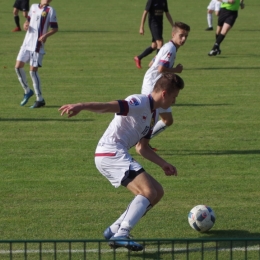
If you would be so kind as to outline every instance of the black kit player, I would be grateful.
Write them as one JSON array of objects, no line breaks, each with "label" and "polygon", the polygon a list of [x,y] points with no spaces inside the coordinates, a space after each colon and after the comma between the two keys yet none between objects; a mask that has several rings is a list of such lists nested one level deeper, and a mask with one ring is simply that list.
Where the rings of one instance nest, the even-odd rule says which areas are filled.
[{"label": "black kit player", "polygon": [[171,16],[168,9],[168,5],[167,0],[148,0],[144,11],[141,19],[141,23],[139,31],[140,35],[144,35],[144,26],[146,19],[148,13],[148,15],[149,27],[151,32],[152,38],[152,45],[147,48],[139,55],[134,57],[134,61],[135,61],[137,68],[141,69],[141,62],[142,58],[143,58],[150,54],[155,50],[157,50],[157,54],[163,45],[163,14],[165,13],[166,16],[168,20],[172,27],[173,27],[174,24]]},{"label": "black kit player", "polygon": [[29,0],[16,0],[13,6],[14,9],[13,10],[14,19],[16,26],[12,31],[12,32],[16,32],[21,31],[20,23],[19,12],[20,11],[22,11],[25,18],[27,18],[29,9]]}]

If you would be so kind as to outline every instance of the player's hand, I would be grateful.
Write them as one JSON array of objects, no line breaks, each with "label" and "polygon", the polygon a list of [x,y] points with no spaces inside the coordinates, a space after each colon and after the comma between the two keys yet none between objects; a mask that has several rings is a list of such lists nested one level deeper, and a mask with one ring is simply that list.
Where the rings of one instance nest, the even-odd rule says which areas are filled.
[{"label": "player's hand", "polygon": [[140,27],[139,34],[144,35],[144,30],[145,29],[141,28]]},{"label": "player's hand", "polygon": [[29,23],[26,21],[23,25],[24,30],[27,31],[29,27]]},{"label": "player's hand", "polygon": [[47,39],[48,38],[44,35],[41,36],[41,38],[40,36],[38,40],[43,43],[45,43]]},{"label": "player's hand", "polygon": [[182,64],[178,64],[175,68],[175,73],[181,73],[183,69],[183,65]]},{"label": "player's hand", "polygon": [[173,175],[177,176],[177,171],[176,167],[168,163],[165,163],[162,167],[162,168],[167,176],[169,176]]},{"label": "player's hand", "polygon": [[245,8],[245,4],[244,3],[240,3],[240,8],[243,9]]},{"label": "player's hand", "polygon": [[82,108],[81,104],[66,104],[68,105],[64,105],[58,110],[61,111],[61,116],[63,116],[65,114],[69,115],[68,116],[68,118],[74,116],[76,116],[82,109]]}]

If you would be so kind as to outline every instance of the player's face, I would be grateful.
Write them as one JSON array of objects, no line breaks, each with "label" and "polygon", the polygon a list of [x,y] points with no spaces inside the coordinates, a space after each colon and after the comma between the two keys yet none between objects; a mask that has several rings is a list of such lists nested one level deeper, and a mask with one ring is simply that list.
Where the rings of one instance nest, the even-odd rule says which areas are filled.
[{"label": "player's face", "polygon": [[169,94],[165,91],[162,92],[163,100],[161,107],[164,109],[166,109],[170,107],[171,105],[175,104],[176,100],[176,97],[177,99],[179,93],[179,89],[174,90],[172,93]]},{"label": "player's face", "polygon": [[52,0],[41,0],[41,5],[49,5]]},{"label": "player's face", "polygon": [[188,32],[185,30],[177,28],[173,33],[172,31],[172,40],[176,46],[176,47],[180,47],[180,46],[184,45],[187,39],[189,32]]}]

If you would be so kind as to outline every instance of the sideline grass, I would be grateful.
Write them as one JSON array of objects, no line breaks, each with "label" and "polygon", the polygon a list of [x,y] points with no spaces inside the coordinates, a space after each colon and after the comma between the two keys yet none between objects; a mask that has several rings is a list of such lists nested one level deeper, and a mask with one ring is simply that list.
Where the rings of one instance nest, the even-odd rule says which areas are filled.
[{"label": "sideline grass", "polygon": [[[0,122],[0,197],[0,225],[1,239],[29,239],[102,238],[102,232],[125,208],[132,198],[128,191],[122,188],[116,190],[99,174],[94,165],[93,155],[96,144],[113,115],[100,115],[86,112],[73,119],[61,118],[57,110],[62,104],[84,101],[106,101],[123,98],[132,93],[139,93],[145,69],[137,71],[132,58],[150,44],[150,35],[146,25],[146,34],[143,38],[137,34],[144,3],[136,0],[128,2],[107,1],[81,2],[83,1],[53,1],[59,21],[60,31],[48,40],[43,67],[40,72],[47,107],[36,111],[28,108],[32,100],[24,107],[19,106],[23,94],[13,68],[17,54],[25,33],[10,33],[13,26],[11,3],[2,3],[0,21],[4,26],[0,33],[0,69],[1,87],[0,105],[1,109]],[[191,25],[191,33],[185,46],[179,50],[176,64],[181,62],[185,69],[182,75],[187,85],[181,93],[174,108],[175,124],[151,143],[159,149],[158,153],[178,167],[179,174],[177,178],[166,177],[158,167],[147,162],[132,152],[145,169],[159,180],[165,188],[165,198],[133,229],[136,238],[255,237],[260,237],[259,209],[260,125],[259,40],[258,0],[252,0],[239,14],[237,22],[222,44],[222,55],[217,57],[208,57],[207,53],[214,43],[214,32],[206,32],[206,1],[202,7],[190,0],[168,3],[173,19],[184,21]],[[205,203],[213,208],[217,216],[217,221],[212,231],[206,234],[199,234],[190,228],[187,221],[188,212],[194,205]],[[170,38],[170,29],[165,19],[165,42]],[[144,68],[152,56],[143,60]]]}]

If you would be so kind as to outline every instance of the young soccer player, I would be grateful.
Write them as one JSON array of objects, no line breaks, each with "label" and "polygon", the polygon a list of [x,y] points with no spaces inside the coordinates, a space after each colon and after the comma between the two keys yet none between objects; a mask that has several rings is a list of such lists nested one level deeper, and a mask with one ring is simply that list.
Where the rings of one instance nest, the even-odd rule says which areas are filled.
[{"label": "young soccer player", "polygon": [[177,171],[175,167],[167,162],[153,151],[149,146],[149,140],[153,124],[159,107],[166,108],[175,103],[180,90],[184,87],[184,83],[182,79],[170,74],[166,74],[161,77],[154,86],[154,89],[150,95],[138,94],[132,95],[123,100],[112,101],[105,103],[93,102],[63,105],[59,110],[62,115],[66,114],[70,117],[75,116],[82,110],[86,110],[99,113],[115,113],[115,116],[99,141],[95,153],[95,164],[100,173],[106,177],[115,188],[121,185],[125,187],[135,195],[135,196],[122,215],[109,227],[104,232],[104,237],[109,240],[109,245],[114,248],[120,247],[124,247],[134,251],[139,251],[143,249],[142,245],[128,238],[130,230],[134,227],[144,214],[160,201],[164,193],[162,186],[151,175],[147,173],[139,163],[132,158],[128,151],[131,147],[135,146],[138,153],[148,160],[160,166],[167,176],[177,175]]},{"label": "young soccer player", "polygon": [[224,39],[226,35],[233,26],[238,16],[238,12],[239,8],[244,9],[244,0],[222,0],[220,12],[219,11],[218,25],[216,31],[216,40],[213,46],[211,51],[208,54],[208,56],[215,56],[221,54],[220,45]]},{"label": "young soccer player", "polygon": [[21,31],[20,23],[19,12],[20,11],[22,11],[25,18],[27,18],[29,9],[29,0],[16,0],[13,6],[14,9],[13,10],[14,19],[16,26],[16,28],[12,30],[12,32],[16,32]]},{"label": "young soccer player", "polygon": [[218,16],[220,8],[221,2],[220,2],[217,0],[211,0],[207,8],[207,16],[208,28],[204,29],[207,31],[212,31],[213,29],[213,12],[215,12],[215,15]]},{"label": "young soccer player", "polygon": [[[39,108],[46,105],[42,95],[40,78],[38,72],[38,67],[42,66],[43,57],[45,53],[44,49],[44,45],[48,37],[49,37],[58,31],[58,25],[56,15],[56,11],[48,4],[53,0],[41,0],[39,4],[33,4],[30,9],[27,20],[24,24],[24,28],[27,32],[24,40],[20,50],[18,54],[15,69],[19,81],[24,90],[24,97],[20,104],[22,107],[26,104],[31,96],[35,93],[30,89],[28,85],[24,68],[25,63],[30,63],[30,74],[33,84],[34,89],[36,96],[36,100],[34,104],[31,108]],[[49,27],[51,28],[49,31]]]},{"label": "young soccer player", "polygon": [[[153,90],[153,88],[157,80],[165,73],[170,73],[174,74],[177,73],[181,73],[183,69],[183,65],[179,64],[175,67],[173,67],[177,52],[178,49],[185,44],[190,30],[190,26],[184,23],[180,22],[175,22],[172,31],[172,39],[167,43],[163,45],[163,46],[150,64],[150,67],[145,74],[142,87],[141,94],[150,94]],[[165,130],[169,126],[173,124],[173,118],[170,105],[168,108],[160,108],[159,112],[161,119],[156,124],[153,130],[152,137],[153,137]]]},{"label": "young soccer player", "polygon": [[165,13],[167,18],[172,27],[173,25],[173,21],[168,9],[168,5],[167,0],[148,0],[144,11],[141,19],[141,23],[139,31],[140,35],[144,35],[144,26],[146,19],[146,18],[148,14],[149,26],[152,37],[152,42],[151,46],[147,48],[139,55],[134,57],[134,60],[137,68],[141,69],[141,60],[145,57],[150,54],[155,50],[159,51],[163,44],[163,15],[165,11]]}]

